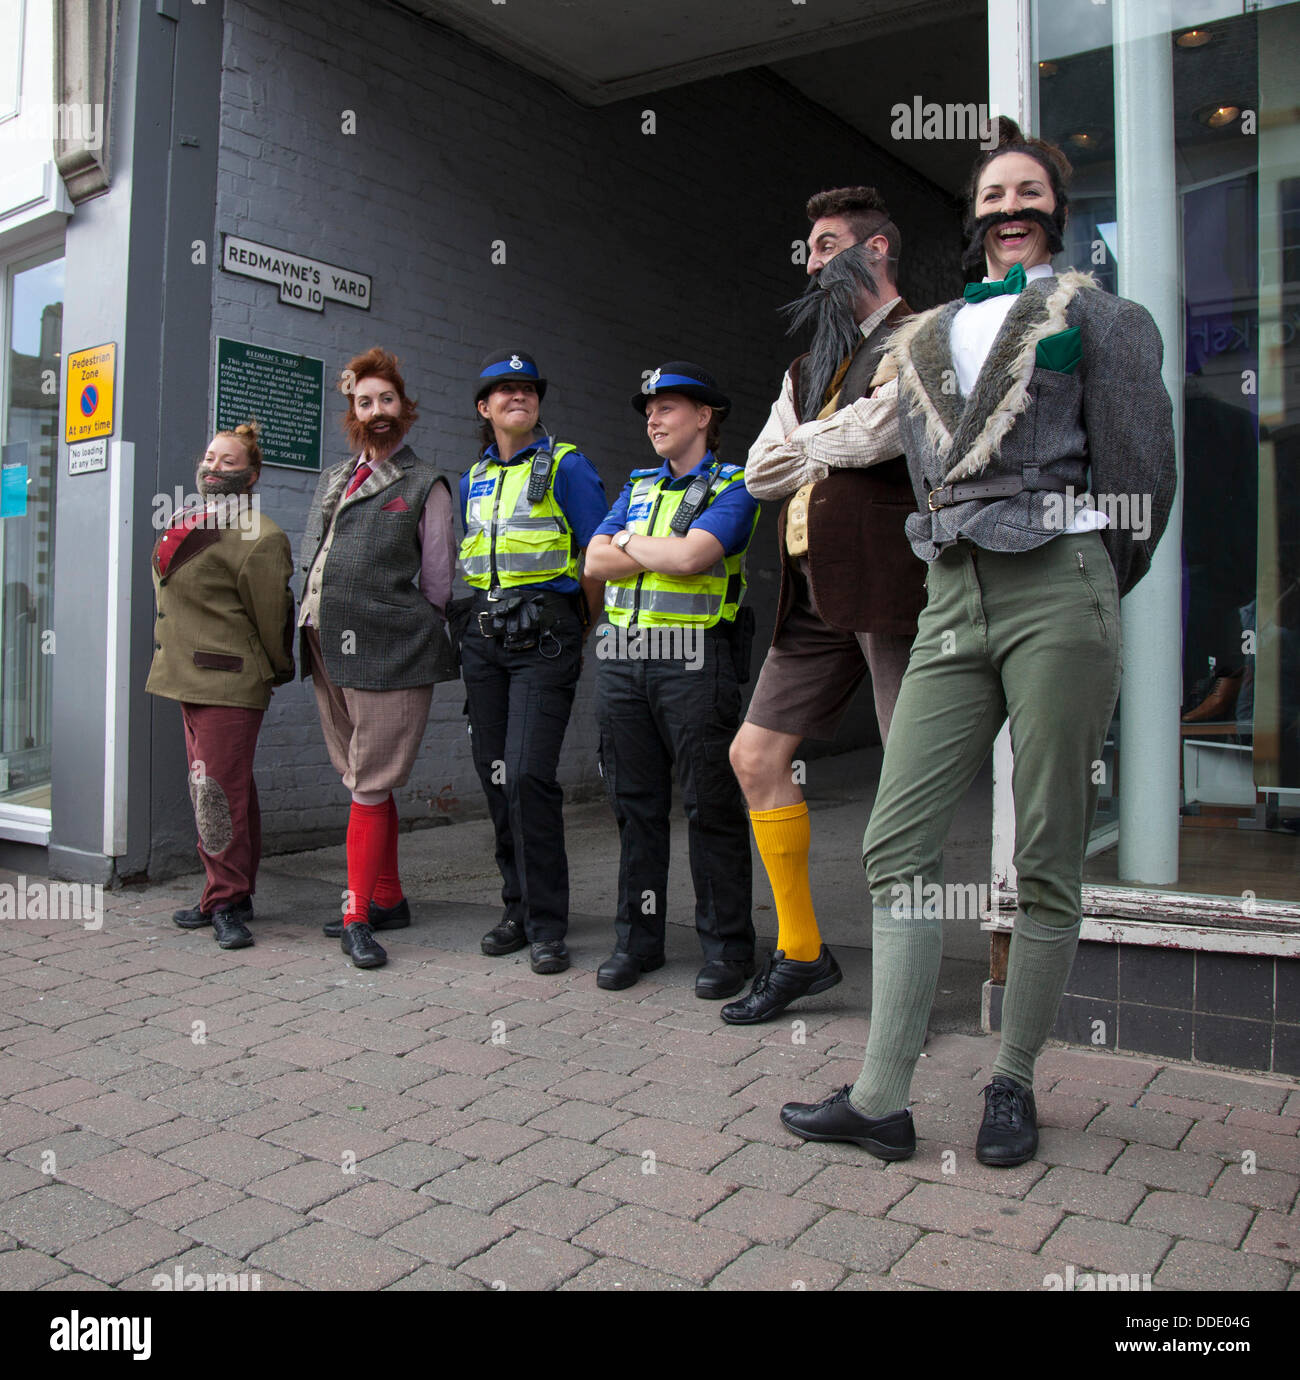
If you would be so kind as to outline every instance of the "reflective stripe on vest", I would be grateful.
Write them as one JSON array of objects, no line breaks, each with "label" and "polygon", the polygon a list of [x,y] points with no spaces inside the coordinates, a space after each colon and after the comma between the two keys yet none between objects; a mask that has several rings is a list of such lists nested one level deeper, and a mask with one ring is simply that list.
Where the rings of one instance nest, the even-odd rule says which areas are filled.
[{"label": "reflective stripe on vest", "polygon": [[[532,467],[531,460],[503,466],[497,461],[481,460],[470,470],[465,535],[458,556],[468,584],[485,590],[490,586],[494,557],[498,587],[503,588],[543,582],[566,575],[577,579],[577,560],[572,545],[572,531],[567,517],[553,495],[555,475],[563,457],[577,448],[569,442],[555,446],[548,490],[540,503],[530,504],[526,495]],[[486,484],[491,488],[476,495],[475,489]]]},{"label": "reflective stripe on vest", "polygon": [[[611,623],[620,626],[692,625],[710,627],[724,620],[735,620],[746,586],[743,550],[733,556],[725,556],[707,571],[686,577],[648,571],[625,580],[607,582],[605,588],[606,615]],[[689,486],[662,487],[658,476],[637,479],[629,498],[626,530],[644,535],[671,536],[670,524]],[[743,483],[743,469],[726,478],[715,478],[710,490],[709,503],[733,483]]]}]

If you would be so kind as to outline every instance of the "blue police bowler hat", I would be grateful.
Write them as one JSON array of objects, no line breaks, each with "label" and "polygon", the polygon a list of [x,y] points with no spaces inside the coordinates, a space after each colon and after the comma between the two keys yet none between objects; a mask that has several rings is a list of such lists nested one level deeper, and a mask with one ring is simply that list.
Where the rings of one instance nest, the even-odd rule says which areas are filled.
[{"label": "blue police bowler hat", "polygon": [[481,366],[475,398],[476,403],[485,397],[499,383],[525,379],[535,384],[539,401],[544,397],[548,381],[543,378],[533,357],[526,352],[519,350],[497,350],[486,356]]},{"label": "blue police bowler hat", "polygon": [[684,361],[672,361],[659,367],[645,381],[640,391],[631,398],[633,408],[644,414],[650,398],[658,394],[678,393],[712,407],[720,420],[726,416],[732,406],[730,400],[718,390],[715,378],[697,365]]}]

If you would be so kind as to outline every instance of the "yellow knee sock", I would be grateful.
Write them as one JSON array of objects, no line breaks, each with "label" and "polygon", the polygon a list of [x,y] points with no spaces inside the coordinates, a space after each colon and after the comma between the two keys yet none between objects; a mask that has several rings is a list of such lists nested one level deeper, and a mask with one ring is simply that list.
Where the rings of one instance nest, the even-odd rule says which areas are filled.
[{"label": "yellow knee sock", "polygon": [[805,803],[763,811],[749,811],[757,845],[773,891],[778,919],[778,948],[784,951],[786,959],[808,963],[819,957],[822,942],[815,916],[810,890],[809,871],[810,831],[809,812]]}]

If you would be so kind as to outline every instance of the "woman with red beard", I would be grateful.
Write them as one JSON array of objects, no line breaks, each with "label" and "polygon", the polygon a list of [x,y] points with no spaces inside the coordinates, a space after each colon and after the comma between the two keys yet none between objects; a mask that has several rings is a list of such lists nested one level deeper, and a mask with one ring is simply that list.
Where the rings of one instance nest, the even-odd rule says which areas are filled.
[{"label": "woman with red beard", "polygon": [[347,835],[348,886],[343,918],[323,925],[357,967],[379,967],[388,960],[373,931],[406,927],[411,919],[397,869],[398,809],[392,792],[406,782],[420,744],[435,682],[457,678],[456,659],[446,631],[445,613],[454,572],[455,548],[450,485],[458,478],[419,457],[403,440],[417,416],[394,355],[377,346],[349,362],[339,387],[349,400],[342,422],[354,455],[322,474],[307,520],[300,560],[303,581],[300,618],[303,676],[311,676],[330,759],[353,797]]}]

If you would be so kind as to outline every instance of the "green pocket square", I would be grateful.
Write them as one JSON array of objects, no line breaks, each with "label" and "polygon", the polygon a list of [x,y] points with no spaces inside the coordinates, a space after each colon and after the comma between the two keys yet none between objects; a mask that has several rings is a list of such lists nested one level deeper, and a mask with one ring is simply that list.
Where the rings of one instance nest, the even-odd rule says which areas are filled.
[{"label": "green pocket square", "polygon": [[1055,372],[1072,373],[1077,369],[1082,359],[1082,352],[1080,328],[1074,327],[1044,338],[1036,346],[1036,365]]}]

